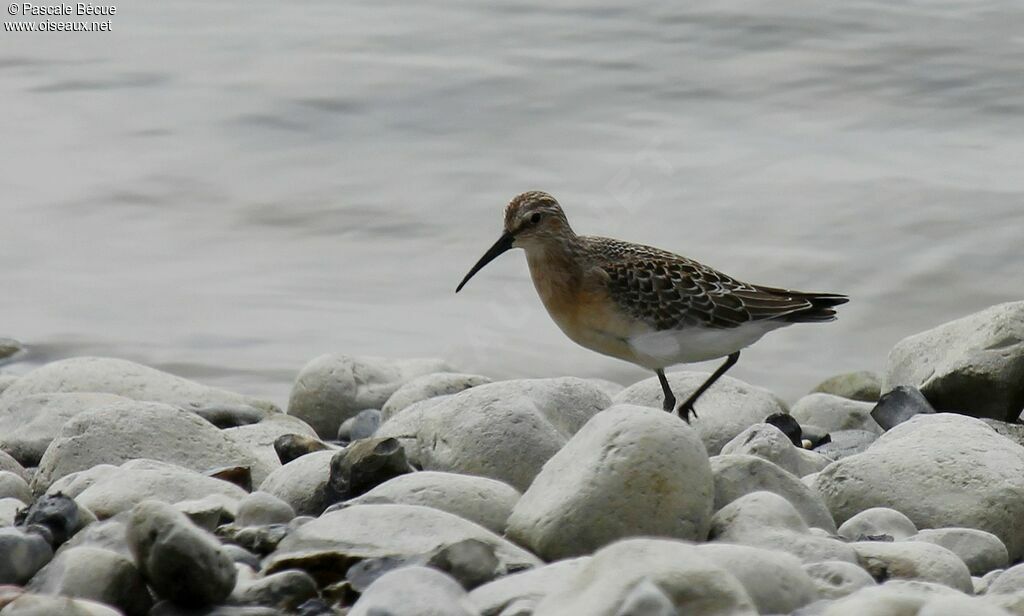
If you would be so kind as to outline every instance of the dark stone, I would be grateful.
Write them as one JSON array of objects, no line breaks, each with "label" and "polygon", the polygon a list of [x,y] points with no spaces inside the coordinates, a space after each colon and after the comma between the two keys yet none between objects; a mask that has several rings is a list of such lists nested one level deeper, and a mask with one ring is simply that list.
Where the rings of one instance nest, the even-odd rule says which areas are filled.
[{"label": "dark stone", "polygon": [[149,616],[282,616],[282,612],[275,608],[248,606],[220,606],[209,608],[189,608],[175,604],[168,600],[157,603],[149,613]]},{"label": "dark stone", "polygon": [[321,599],[310,599],[298,607],[295,612],[296,616],[333,616],[339,613],[330,608],[332,607]]},{"label": "dark stone", "polygon": [[53,550],[50,544],[43,538],[38,535],[25,532],[21,529],[13,527],[0,528],[0,584],[12,584],[23,585],[53,557]]},{"label": "dark stone", "polygon": [[435,552],[429,559],[427,564],[448,574],[455,579],[468,591],[493,580],[503,573],[501,565],[492,546],[475,539],[467,539],[444,547]]},{"label": "dark stone", "polygon": [[935,413],[935,410],[922,393],[916,387],[905,385],[900,385],[881,396],[871,413],[872,418],[886,431],[918,414]]},{"label": "dark stone", "polygon": [[260,556],[236,544],[230,543],[224,543],[222,548],[231,558],[236,563],[246,565],[255,571],[259,571],[261,566],[261,560]]},{"label": "dark stone", "polygon": [[873,432],[862,430],[838,430],[830,433],[831,441],[813,449],[833,461],[865,451],[879,436]]},{"label": "dark stone", "polygon": [[17,526],[31,527],[37,525],[45,527],[49,530],[52,536],[51,545],[56,547],[63,543],[82,527],[82,521],[77,503],[73,499],[62,494],[58,493],[51,495],[45,495],[36,500],[31,506],[18,512],[15,522]]},{"label": "dark stone", "polygon": [[802,447],[802,430],[800,424],[792,416],[787,413],[776,413],[769,416],[765,419],[765,423],[775,426],[786,435],[793,444],[797,447]]},{"label": "dark stone", "polygon": [[297,434],[286,434],[277,438],[274,443],[274,447],[279,459],[283,465],[288,463],[300,457],[317,451],[321,451],[329,449],[328,445],[314,438]]},{"label": "dark stone", "polygon": [[237,588],[231,597],[232,602],[247,605],[254,605],[274,607],[287,611],[293,610],[307,601],[319,597],[317,585],[314,579],[304,571],[292,569],[264,576],[256,579]]},{"label": "dark stone", "polygon": [[275,524],[256,526],[247,526],[243,527],[232,524],[226,524],[216,528],[215,535],[227,543],[232,543],[258,555],[265,555],[273,552],[290,531],[289,526],[285,524]]},{"label": "dark stone", "polygon": [[418,560],[405,558],[391,557],[363,559],[349,568],[346,573],[346,580],[354,591],[361,594],[377,579],[383,575],[396,569],[414,564],[421,564]]},{"label": "dark stone", "polygon": [[802,428],[803,439],[809,441],[811,450],[832,441],[829,433],[811,426]]},{"label": "dark stone", "polygon": [[390,479],[414,470],[408,463],[404,449],[396,438],[384,438],[382,439],[366,439],[353,442],[350,446],[334,455],[331,461],[329,478],[327,486],[328,496],[327,502],[335,502],[355,497]]},{"label": "dark stone", "polygon": [[207,472],[207,476],[229,482],[240,487],[248,492],[252,492],[253,484],[251,470],[250,466],[231,466],[212,470]]},{"label": "dark stone", "polygon": [[230,404],[223,404],[200,406],[193,404],[186,404],[181,407],[198,415],[216,427],[223,429],[258,423],[266,416],[266,412],[260,410],[252,406],[241,404],[234,405]]},{"label": "dark stone", "polygon": [[369,438],[375,434],[382,422],[382,415],[380,411],[375,409],[366,409],[342,423],[337,434],[337,440],[344,442],[349,442]]}]

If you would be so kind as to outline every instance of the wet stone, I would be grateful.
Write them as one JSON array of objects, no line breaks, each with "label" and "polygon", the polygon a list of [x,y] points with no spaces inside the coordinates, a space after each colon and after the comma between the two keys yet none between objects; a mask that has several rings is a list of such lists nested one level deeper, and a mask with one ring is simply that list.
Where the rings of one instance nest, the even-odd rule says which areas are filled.
[{"label": "wet stone", "polygon": [[404,449],[397,438],[380,438],[353,442],[348,448],[335,454],[331,461],[329,486],[338,500],[356,497],[390,479],[413,471],[406,457]]},{"label": "wet stone", "polygon": [[504,572],[492,546],[474,539],[468,539],[441,548],[430,557],[428,565],[447,573],[461,584],[467,591],[471,590],[496,578]]},{"label": "wet stone", "polygon": [[888,430],[918,414],[935,413],[934,409],[922,393],[915,387],[907,385],[900,385],[881,396],[871,413],[872,417],[884,430]]},{"label": "wet stone", "polygon": [[51,534],[54,547],[62,544],[85,525],[78,506],[73,499],[58,493],[41,497],[28,508],[20,512],[16,522],[20,526],[28,526],[39,525],[48,528]]},{"label": "wet stone", "polygon": [[229,466],[212,470],[207,472],[207,476],[229,482],[235,484],[250,493],[253,488],[253,483],[251,467],[247,466]]},{"label": "wet stone", "polygon": [[302,456],[315,452],[330,449],[328,445],[317,439],[308,436],[296,434],[288,434],[278,437],[274,442],[274,448],[282,465],[284,465]]},{"label": "wet stone", "polygon": [[802,447],[802,430],[800,424],[789,413],[774,413],[766,418],[764,422],[778,428],[796,447]]}]

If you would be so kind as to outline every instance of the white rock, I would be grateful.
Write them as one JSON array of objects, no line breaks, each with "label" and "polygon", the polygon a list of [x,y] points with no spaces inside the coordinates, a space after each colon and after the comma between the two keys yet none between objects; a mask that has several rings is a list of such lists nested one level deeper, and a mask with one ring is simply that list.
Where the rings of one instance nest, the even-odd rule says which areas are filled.
[{"label": "white rock", "polygon": [[0,448],[10,454],[26,466],[37,466],[41,457],[52,440],[57,437],[63,424],[79,413],[121,402],[128,402],[130,398],[106,393],[52,393],[29,395],[8,400],[0,397]]},{"label": "white rock", "polygon": [[14,474],[28,482],[29,476],[25,468],[15,459],[0,449],[0,472],[9,472]]},{"label": "white rock", "polygon": [[15,383],[19,379],[16,376],[7,374],[0,374],[0,395],[5,390]]},{"label": "white rock", "polygon": [[659,410],[629,405],[616,405],[597,414],[557,453],[549,460],[515,507],[509,520],[507,534],[513,540],[549,560],[583,555],[622,538],[643,535],[702,540],[706,537],[713,504],[714,485],[704,446],[693,429],[676,417]]},{"label": "white rock", "polygon": [[175,464],[201,472],[227,466],[250,466],[254,481],[261,481],[269,472],[249,450],[241,447],[223,435],[221,431],[193,413],[164,404],[139,402],[114,404],[78,414],[63,426],[59,435],[48,447],[33,478],[32,485],[37,492],[42,491],[54,481],[68,474],[87,469],[100,464],[120,464],[130,459],[147,458]]},{"label": "white rock", "polygon": [[937,545],[923,542],[909,542],[861,541],[850,544],[857,553],[858,563],[877,579],[895,579],[916,580],[941,584],[965,593],[971,593],[973,589],[970,572],[962,560],[950,551]]},{"label": "white rock", "polygon": [[340,354],[326,354],[311,360],[299,373],[290,396],[288,413],[306,421],[324,439],[334,439],[341,423],[365,409],[379,408],[405,383],[416,377],[437,372],[453,372],[443,360],[430,358],[406,359],[391,359],[376,357],[357,357]]},{"label": "white rock", "polygon": [[94,601],[64,597],[54,597],[25,592],[8,604],[0,613],[5,616],[123,616],[121,612],[114,608]]},{"label": "white rock", "polygon": [[989,532],[966,528],[946,528],[942,529],[925,529],[907,539],[911,541],[922,541],[938,545],[951,551],[961,558],[974,576],[981,576],[993,570],[1006,568],[1009,564],[1008,553],[1005,546],[999,538]]},{"label": "white rock", "polygon": [[759,423],[749,427],[732,439],[721,448],[721,455],[746,454],[758,456],[770,461],[798,477],[818,472],[827,466],[829,460],[817,453],[796,447],[783,432],[771,424]]},{"label": "white rock", "polygon": [[960,415],[930,414],[916,416],[888,431],[865,452],[835,462],[820,473],[815,485],[838,522],[843,522],[859,512],[872,507],[888,507],[904,513],[919,528],[968,527],[991,532],[1005,543],[1012,561],[1024,554],[1024,488],[1024,448],[999,435],[981,421]]},{"label": "white rock", "polygon": [[916,616],[1010,616],[1010,613],[979,598],[963,596],[964,597],[945,597],[932,599],[923,605]]},{"label": "white rock", "polygon": [[26,589],[40,594],[59,595],[91,600],[116,607],[128,616],[145,616],[149,612],[152,602],[145,580],[130,558],[116,552],[96,547],[79,546],[60,550],[54,559],[33,577]]},{"label": "white rock", "polygon": [[884,431],[870,415],[876,403],[854,400],[825,393],[812,393],[798,400],[790,410],[790,414],[802,425],[807,424],[817,426],[827,431],[848,430],[853,429],[870,431],[880,434]]},{"label": "white rock", "polygon": [[[246,495],[244,490],[233,484],[206,476],[176,465],[152,460],[139,459],[129,461],[118,467],[106,467],[90,476],[87,470],[79,482],[73,482],[77,477],[69,475],[67,479],[73,481],[65,493],[74,498],[79,505],[87,508],[101,520],[128,510],[145,500],[158,500],[170,503],[199,499],[211,495],[218,495],[237,501]],[[61,487],[54,483],[53,492],[58,491]]]},{"label": "white rock", "polygon": [[465,591],[453,578],[435,569],[414,566],[401,568],[384,574],[370,585],[351,609],[348,616],[382,616],[386,614],[400,614],[410,616],[477,616],[478,612],[474,610]]},{"label": "white rock", "polygon": [[884,536],[888,536],[897,541],[911,537],[917,533],[918,529],[908,517],[896,510],[884,507],[874,507],[860,512],[850,518],[839,527],[838,534],[849,541],[857,541],[870,540]]},{"label": "white rock", "polygon": [[25,502],[30,502],[32,499],[32,492],[27,482],[19,475],[10,471],[0,471],[0,498],[15,498]]},{"label": "white rock", "polygon": [[561,378],[504,381],[478,386],[447,397],[425,400],[407,407],[382,425],[375,436],[381,438],[393,437],[400,439],[411,462],[423,469],[484,476],[502,481],[521,491],[528,487],[542,466],[594,414],[610,405],[610,400],[598,387],[583,379],[565,377]]},{"label": "white rock", "polygon": [[290,522],[296,515],[294,510],[287,502],[267,492],[255,491],[242,499],[238,506],[238,514],[235,522],[240,526],[254,526]]},{"label": "white rock", "polygon": [[803,569],[801,561],[790,554],[746,546],[721,543],[708,543],[698,547],[700,553],[737,578],[744,587],[760,614],[787,614],[816,600],[818,595],[814,582]]},{"label": "white rock", "polygon": [[504,533],[508,518],[520,497],[520,493],[507,484],[490,478],[432,471],[423,471],[398,476],[383,483],[357,498],[349,500],[347,504],[384,504],[388,503],[427,506],[442,510],[478,524],[498,534]]},{"label": "white rock", "polygon": [[[26,501],[11,497],[0,498],[0,527],[14,526],[18,511],[27,507]],[[32,499],[26,499],[30,501]]]},{"label": "white rock", "polygon": [[1024,564],[1019,564],[1005,570],[989,584],[987,594],[1007,594],[1011,593],[1024,592]]},{"label": "white rock", "polygon": [[434,373],[420,376],[412,379],[405,383],[394,392],[381,407],[382,419],[385,421],[407,407],[417,402],[440,396],[454,394],[467,389],[493,382],[489,377],[479,375],[456,373]]},{"label": "white rock", "polygon": [[735,454],[714,456],[710,460],[715,486],[715,503],[714,507],[716,511],[740,497],[756,491],[766,491],[773,492],[785,498],[797,509],[808,525],[820,528],[834,534],[836,527],[831,514],[819,495],[796,477],[768,460],[754,455]]},{"label": "white rock", "polygon": [[824,599],[837,599],[848,595],[861,588],[876,585],[875,581],[870,574],[858,565],[843,561],[824,561],[802,565],[804,570],[812,580],[820,597]]},{"label": "white rock", "polygon": [[521,607],[530,606],[531,614],[536,604],[554,589],[560,587],[577,574],[578,570],[590,561],[590,556],[572,559],[562,560],[544,566],[498,578],[471,591],[470,598],[475,608],[485,616],[495,616],[502,613],[507,608],[514,605]]},{"label": "white rock", "polygon": [[337,451],[328,450],[314,452],[300,457],[279,468],[272,473],[260,484],[259,489],[285,502],[299,515],[319,515],[329,504],[326,490],[329,478],[331,461]]},{"label": "white rock", "polygon": [[651,582],[672,602],[679,614],[753,616],[757,614],[752,601],[739,581],[692,545],[681,541],[658,539],[629,539],[614,543],[600,550],[568,580],[550,593],[538,605],[533,616],[565,616],[569,615],[618,616],[620,607],[640,583]]},{"label": "white rock", "polygon": [[[707,391],[701,396],[696,405],[697,418],[691,421],[704,443],[709,455],[718,455],[725,444],[751,425],[762,422],[770,415],[786,411],[785,406],[773,393],[728,376],[723,376]],[[613,398],[614,404],[633,404],[661,409],[664,396],[658,377],[651,377],[627,388]],[[682,401],[708,378],[708,374],[701,372],[674,372],[666,375],[677,400]]]},{"label": "white rock", "polygon": [[937,410],[963,412],[978,417],[988,417],[1010,422],[1016,421],[1024,406],[1024,325],[1024,301],[1000,304],[902,340],[890,352],[882,391],[887,391],[898,385],[917,386]]},{"label": "white rock", "polygon": [[946,592],[937,592],[922,585],[912,586],[887,583],[882,585],[866,587],[834,602],[821,613],[826,616],[916,616],[921,607],[931,600],[940,597],[945,600],[953,596],[963,596],[954,590],[946,588]]}]

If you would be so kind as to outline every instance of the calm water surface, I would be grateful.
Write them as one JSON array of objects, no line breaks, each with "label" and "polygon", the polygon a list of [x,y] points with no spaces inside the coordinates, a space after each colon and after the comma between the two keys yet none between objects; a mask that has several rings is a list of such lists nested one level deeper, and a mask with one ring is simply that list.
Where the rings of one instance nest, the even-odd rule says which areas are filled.
[{"label": "calm water surface", "polygon": [[44,361],[80,354],[123,356],[213,384],[285,401],[293,375],[308,359],[327,351],[390,356],[444,356],[463,369],[499,377],[573,375],[607,377],[626,383],[648,376],[644,371],[574,346],[551,323],[534,293],[521,252],[504,256],[455,297],[453,287],[499,232],[503,205],[520,190],[545,189],[559,197],[577,231],[645,242],[693,256],[738,277],[766,284],[851,294],[838,323],[776,331],[746,353],[734,374],[793,399],[832,372],[882,368],[891,344],[911,333],[1001,301],[1024,298],[1021,250],[1024,215],[1024,4],[1017,2],[726,1],[699,8],[668,2],[633,8],[601,2],[404,2],[313,0],[304,3],[135,1],[119,4],[110,33],[6,33],[0,40],[0,260],[0,333],[31,344],[32,354],[5,369],[19,374]]}]

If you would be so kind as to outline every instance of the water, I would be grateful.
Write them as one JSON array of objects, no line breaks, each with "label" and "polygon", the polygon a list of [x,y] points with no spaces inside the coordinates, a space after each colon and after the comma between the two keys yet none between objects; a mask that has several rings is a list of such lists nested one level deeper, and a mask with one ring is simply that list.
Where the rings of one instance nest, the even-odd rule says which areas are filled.
[{"label": "water", "polygon": [[126,357],[207,382],[284,402],[297,369],[320,352],[447,358],[460,368],[501,378],[569,374],[606,377],[626,383],[648,376],[642,369],[577,348],[552,325],[532,289],[522,254],[510,253],[487,268],[457,297],[453,286],[499,234],[503,204],[520,190],[544,189],[559,197],[577,231],[653,244],[697,258],[740,278],[767,284],[852,295],[837,324],[793,327],[771,334],[746,353],[733,374],[793,399],[833,372],[883,368],[888,349],[904,336],[1002,301],[1022,299],[1021,236],[1024,225],[1024,36],[1024,5],[1017,2],[726,1],[711,7],[666,3],[630,8],[609,3],[337,2],[135,2],[119,4],[110,33],[5,33],[0,42],[0,187],[0,333],[31,344],[32,352],[9,373],[75,354]]}]

